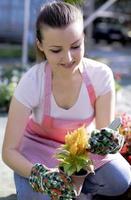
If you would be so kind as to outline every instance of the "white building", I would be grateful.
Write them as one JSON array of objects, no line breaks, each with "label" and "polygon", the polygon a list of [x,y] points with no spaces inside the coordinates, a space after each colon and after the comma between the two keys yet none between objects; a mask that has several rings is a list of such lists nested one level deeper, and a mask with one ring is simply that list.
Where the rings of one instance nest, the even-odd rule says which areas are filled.
[{"label": "white building", "polygon": [[[24,0],[1,0],[0,3],[0,42],[6,42],[4,41],[15,42],[22,42],[23,27],[24,19]],[[29,44],[30,42],[31,44],[35,34],[35,22],[37,14],[40,8],[44,3],[49,2],[49,0],[30,0],[30,19],[29,32]]]}]

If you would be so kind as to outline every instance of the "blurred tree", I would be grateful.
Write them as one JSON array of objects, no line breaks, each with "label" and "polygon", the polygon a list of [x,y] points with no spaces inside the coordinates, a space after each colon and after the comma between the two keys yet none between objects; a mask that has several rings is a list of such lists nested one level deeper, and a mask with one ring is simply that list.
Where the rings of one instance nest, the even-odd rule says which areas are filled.
[{"label": "blurred tree", "polygon": [[97,8],[106,2],[108,0],[95,0],[95,7]]},{"label": "blurred tree", "polygon": [[65,0],[63,1],[68,3],[81,5],[83,4],[85,0]]},{"label": "blurred tree", "polygon": [[[131,14],[131,0],[125,0],[127,1],[123,0],[117,0],[115,4],[114,9],[118,11],[123,11],[124,13]],[[102,5],[103,4],[107,2],[109,0],[95,0],[95,7],[96,9]]]}]

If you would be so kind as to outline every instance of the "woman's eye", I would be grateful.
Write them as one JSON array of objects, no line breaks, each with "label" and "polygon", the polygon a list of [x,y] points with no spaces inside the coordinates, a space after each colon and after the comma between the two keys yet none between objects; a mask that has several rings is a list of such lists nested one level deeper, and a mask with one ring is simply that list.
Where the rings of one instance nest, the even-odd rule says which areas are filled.
[{"label": "woman's eye", "polygon": [[58,53],[62,50],[49,50],[54,53]]},{"label": "woman's eye", "polygon": [[80,47],[80,45],[75,46],[71,47],[73,49],[81,48]]}]

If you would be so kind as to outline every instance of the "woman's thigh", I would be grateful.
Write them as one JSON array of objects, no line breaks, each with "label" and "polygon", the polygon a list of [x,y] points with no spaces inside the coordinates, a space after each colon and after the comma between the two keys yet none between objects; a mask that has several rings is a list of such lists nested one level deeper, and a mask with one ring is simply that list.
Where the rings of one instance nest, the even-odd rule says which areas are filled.
[{"label": "woman's thigh", "polygon": [[15,183],[17,195],[17,199],[20,200],[30,200],[28,199],[33,200],[50,200],[50,197],[44,194],[39,193],[34,191],[33,190],[29,184],[28,181],[29,180],[25,178],[20,176],[15,173],[14,176]]},{"label": "woman's thigh", "polygon": [[119,154],[118,159],[113,160],[103,166],[97,170],[96,169],[95,175],[88,175],[84,183],[82,191],[84,193],[90,193],[103,195],[110,196],[117,196],[122,194],[128,189],[131,184],[131,167],[125,159],[120,155]]}]

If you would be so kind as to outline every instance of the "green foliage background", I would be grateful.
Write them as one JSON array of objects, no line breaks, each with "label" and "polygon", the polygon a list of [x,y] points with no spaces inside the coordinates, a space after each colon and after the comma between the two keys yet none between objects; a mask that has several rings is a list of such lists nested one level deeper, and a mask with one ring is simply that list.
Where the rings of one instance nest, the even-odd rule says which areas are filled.
[{"label": "green foliage background", "polygon": [[68,3],[75,4],[79,4],[79,5],[83,4],[85,0],[65,0],[63,1]]}]

